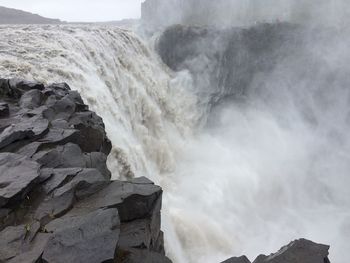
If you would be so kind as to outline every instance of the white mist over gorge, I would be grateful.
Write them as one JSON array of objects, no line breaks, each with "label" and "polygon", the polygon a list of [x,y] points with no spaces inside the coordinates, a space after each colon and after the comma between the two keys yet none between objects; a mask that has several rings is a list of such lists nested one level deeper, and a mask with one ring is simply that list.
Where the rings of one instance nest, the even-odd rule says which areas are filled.
[{"label": "white mist over gorge", "polygon": [[317,1],[299,0],[295,1],[289,0],[282,0],[278,1],[274,0],[259,1],[255,0],[219,0],[215,1],[205,0],[169,0],[165,1],[159,0],[148,0],[143,2],[142,7],[143,8],[142,17],[149,26],[159,28],[173,24],[210,25],[230,27],[235,26],[244,26],[261,22],[269,22],[282,21],[324,24],[340,24],[347,25],[349,11],[347,2],[342,0],[334,0],[330,1],[322,0]]},{"label": "white mist over gorge", "polygon": [[350,168],[350,30],[349,26],[350,3],[344,0],[321,1],[195,0],[147,0],[142,3],[142,17],[136,26],[129,30],[110,25],[89,24],[27,25],[0,25],[0,78],[22,78],[47,84],[64,82],[81,95],[85,103],[103,119],[108,137],[113,144],[108,159],[108,166],[115,180],[130,180],[144,176],[149,178],[163,188],[162,225],[166,255],[173,263],[218,263],[231,257],[245,255],[254,263],[303,263],[304,257],[284,256],[288,247],[273,256],[255,258],[260,254],[268,255],[293,240],[303,238],[330,245],[329,256],[318,253],[319,261],[309,259],[306,263],[349,263],[350,259]]}]

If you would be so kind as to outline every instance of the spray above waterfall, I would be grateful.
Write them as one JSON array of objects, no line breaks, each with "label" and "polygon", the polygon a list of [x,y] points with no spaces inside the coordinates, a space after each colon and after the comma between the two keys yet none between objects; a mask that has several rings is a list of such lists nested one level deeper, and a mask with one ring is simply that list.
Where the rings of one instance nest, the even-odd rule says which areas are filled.
[{"label": "spray above waterfall", "polygon": [[[146,3],[144,7],[144,21],[154,28],[159,28],[176,23],[184,24],[168,27],[158,41],[157,50],[166,64],[177,72],[190,72],[194,82],[194,88],[207,121],[201,133],[186,146],[184,156],[170,185],[177,187],[168,195],[171,218],[189,262],[216,262],[230,255],[247,254],[251,257],[259,253],[275,250],[288,240],[302,236],[333,244],[332,260],[346,263],[349,259],[343,252],[347,250],[350,212],[348,208],[350,202],[349,179],[349,139],[347,133],[349,122],[350,84],[348,78],[350,67],[346,64],[350,57],[349,44],[349,31],[346,25],[349,4],[344,1],[297,2],[287,1],[220,1],[216,2],[202,1],[201,7],[195,8],[196,1],[181,2],[169,18],[163,15],[173,1],[148,1],[148,7],[159,4],[162,11],[151,17]],[[243,16],[237,15],[238,10],[243,10]],[[178,197],[175,192],[185,193]]]},{"label": "spray above waterfall", "polygon": [[160,30],[170,25],[179,24],[223,27],[248,26],[263,22],[277,22],[275,21],[310,24],[345,25],[349,23],[349,8],[350,4],[344,0],[336,0],[330,1],[324,0],[316,1],[300,0],[296,1],[290,0],[268,0],[264,1],[254,0],[219,0],[215,1],[207,0],[147,0],[142,5],[142,19],[147,29]]}]

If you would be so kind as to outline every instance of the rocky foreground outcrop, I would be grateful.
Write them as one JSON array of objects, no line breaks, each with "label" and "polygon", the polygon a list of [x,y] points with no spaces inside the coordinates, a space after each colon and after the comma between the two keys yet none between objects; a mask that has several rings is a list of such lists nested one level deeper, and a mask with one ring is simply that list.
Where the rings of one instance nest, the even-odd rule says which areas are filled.
[{"label": "rocky foreground outcrop", "polygon": [[171,262],[164,255],[163,234],[160,230],[160,217],[162,189],[143,177],[128,182],[111,181],[111,174],[106,165],[106,160],[111,148],[111,143],[106,136],[102,119],[88,109],[77,92],[73,91],[65,84],[54,84],[49,86],[13,79],[0,79],[0,262],[44,262],[55,263],[82,262],[86,263],[113,262]]},{"label": "rocky foreground outcrop", "polygon": [[[268,256],[264,255],[259,255],[252,263],[330,263],[328,257],[329,251],[329,246],[315,243],[311,241],[304,239],[292,241],[289,245],[281,248],[277,253]],[[234,257],[227,260],[221,263],[251,263],[246,256],[240,257]]]}]

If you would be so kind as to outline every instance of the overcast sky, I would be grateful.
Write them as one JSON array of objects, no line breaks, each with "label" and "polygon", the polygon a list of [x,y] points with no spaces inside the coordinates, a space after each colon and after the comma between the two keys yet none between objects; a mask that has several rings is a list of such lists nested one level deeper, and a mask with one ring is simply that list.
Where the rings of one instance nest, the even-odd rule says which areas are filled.
[{"label": "overcast sky", "polygon": [[118,20],[126,18],[139,18],[140,16],[141,3],[144,0],[0,0],[0,6],[15,8],[34,13],[51,18],[58,18],[65,21],[84,21],[88,22],[93,21],[103,21]]}]

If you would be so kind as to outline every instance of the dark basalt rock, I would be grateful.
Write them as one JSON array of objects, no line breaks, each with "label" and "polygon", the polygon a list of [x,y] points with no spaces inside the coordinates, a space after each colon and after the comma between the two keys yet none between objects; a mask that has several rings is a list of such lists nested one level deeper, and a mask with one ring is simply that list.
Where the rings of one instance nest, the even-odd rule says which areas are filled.
[{"label": "dark basalt rock", "polygon": [[[252,263],[330,263],[328,257],[329,253],[328,251],[330,247],[327,245],[317,244],[311,241],[304,239],[300,239],[292,242],[288,245],[280,249],[277,253],[269,255],[270,256],[262,255],[258,256]],[[240,257],[235,257],[227,260],[221,263],[250,263],[250,261],[244,256]]]},{"label": "dark basalt rock", "polygon": [[45,225],[53,219],[59,217],[60,217],[72,209],[75,201],[74,191],[72,190],[70,191],[65,193],[54,197],[50,196],[46,197],[40,204],[38,208],[36,210],[34,215],[34,219],[40,221],[41,225]]},{"label": "dark basalt rock", "polygon": [[311,241],[304,239],[299,239],[301,240],[296,240],[292,242],[288,245],[280,249],[281,250],[274,254],[269,255],[271,256],[260,255],[253,263],[281,263],[279,262],[288,263],[328,263],[330,262],[328,258],[329,253],[328,251],[330,247],[327,245],[317,244]]},{"label": "dark basalt rock", "polygon": [[8,150],[3,148],[15,142],[34,139],[39,138],[48,132],[49,121],[40,116],[29,117],[23,116],[23,118],[15,118],[13,123],[3,131],[0,135],[0,151],[6,151]]},{"label": "dark basalt rock", "polygon": [[[22,225],[14,227],[9,227],[0,233],[0,261],[10,260],[7,262],[36,262],[41,255],[44,245],[44,241],[48,242],[48,235],[38,233],[40,226],[39,222],[32,225]],[[36,237],[39,236],[39,238]]]},{"label": "dark basalt rock", "polygon": [[165,256],[158,253],[150,252],[144,249],[132,249],[124,250],[120,249],[117,253],[117,262],[120,263],[167,263],[171,263],[171,260],[170,260]]},{"label": "dark basalt rock", "polygon": [[5,117],[9,115],[9,107],[7,103],[0,103],[0,117]]},{"label": "dark basalt rock", "polygon": [[234,257],[227,260],[221,263],[251,263],[247,257],[246,256],[243,256],[239,257]]},{"label": "dark basalt rock", "polygon": [[117,207],[119,211],[119,215],[122,222],[129,222],[137,219],[151,217],[153,213],[153,208],[157,206],[161,199],[162,191],[160,187],[152,184],[135,184],[128,182],[114,181],[102,190],[77,204],[78,207],[87,208],[100,208]]},{"label": "dark basalt rock", "polygon": [[95,168],[100,171],[102,175],[109,179],[111,176],[111,174],[106,164],[107,160],[107,156],[104,153],[100,152],[92,152],[84,155],[85,163],[86,168]]},{"label": "dark basalt rock", "polygon": [[12,89],[16,89],[24,91],[37,90],[42,90],[45,88],[44,84],[38,82],[32,81],[28,81],[21,79],[10,79],[9,82],[9,84]]},{"label": "dark basalt rock", "polygon": [[32,89],[22,95],[19,104],[20,102],[20,107],[23,108],[33,109],[40,106],[42,101],[44,97],[43,93],[38,90],[34,89]]},{"label": "dark basalt rock", "polygon": [[104,130],[104,125],[102,119],[94,113],[90,112],[77,112],[70,118],[69,123],[75,128],[80,130],[81,135],[78,139],[77,142],[82,149],[88,152],[94,152],[100,151],[103,153],[108,154],[111,150],[111,143],[109,140],[105,140],[104,135],[105,131]]},{"label": "dark basalt rock", "polygon": [[79,146],[75,144],[69,143],[62,146],[58,146],[55,148],[41,151],[35,154],[32,158],[42,165],[43,167],[50,168],[68,168],[81,167],[85,167],[85,160],[82,152]]},{"label": "dark basalt rock", "polygon": [[0,261],[4,261],[5,260],[10,259],[19,254],[26,235],[26,230],[24,225],[20,225],[22,226],[15,226],[17,227],[12,226],[7,228],[3,231],[0,234]]},{"label": "dark basalt rock", "polygon": [[75,176],[83,170],[82,168],[66,168],[58,169],[48,168],[46,169],[42,169],[40,174],[46,178],[48,178],[47,179],[43,185],[45,192],[49,194],[50,193],[63,185],[67,182],[72,180]]},{"label": "dark basalt rock", "polygon": [[13,202],[19,199],[23,199],[33,186],[33,185],[38,178],[40,174],[39,169],[40,168],[39,164],[33,161],[29,160],[24,156],[19,155],[10,153],[0,153],[0,207],[4,207],[8,202]]},{"label": "dark basalt rock", "polygon": [[20,263],[25,262],[32,263],[43,262],[42,257],[42,255],[43,251],[51,236],[51,234],[49,234],[40,232],[36,234],[35,239],[26,244],[22,245],[21,249],[19,254],[5,262],[12,263]]},{"label": "dark basalt rock", "polygon": [[107,157],[111,149],[111,141],[107,138],[102,119],[88,109],[77,92],[71,90],[67,84],[53,84],[48,86],[35,82],[28,82],[16,79],[10,80],[0,78],[0,262],[13,263],[39,262],[52,263],[89,262],[93,263],[116,262],[120,251],[125,251],[122,262],[171,262],[165,257],[163,235],[160,229],[160,216],[162,189],[145,178],[134,179],[130,182],[110,181],[111,175],[106,164]]},{"label": "dark basalt rock", "polygon": [[69,191],[73,190],[77,199],[81,199],[88,196],[93,194],[105,187],[102,187],[108,185],[108,181],[98,170],[94,169],[84,169],[79,172],[69,181],[58,189],[54,190],[53,195],[55,197],[60,196]]},{"label": "dark basalt rock", "polygon": [[58,263],[75,262],[88,263],[112,261],[114,258],[115,251],[119,237],[119,227],[120,223],[118,215],[118,209],[98,210],[88,214],[74,215],[68,214],[61,218],[53,221],[46,226],[46,230],[50,233],[53,233],[49,241],[44,250],[43,260],[47,262]]}]

